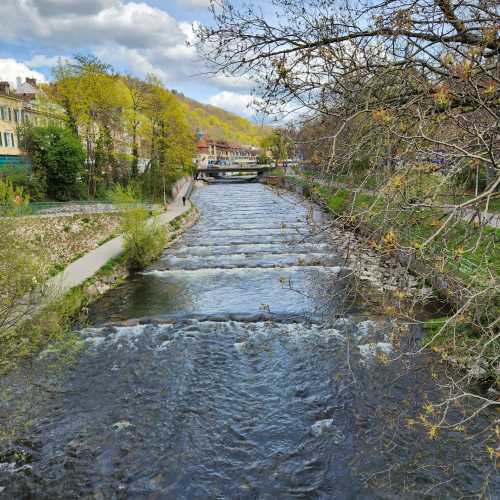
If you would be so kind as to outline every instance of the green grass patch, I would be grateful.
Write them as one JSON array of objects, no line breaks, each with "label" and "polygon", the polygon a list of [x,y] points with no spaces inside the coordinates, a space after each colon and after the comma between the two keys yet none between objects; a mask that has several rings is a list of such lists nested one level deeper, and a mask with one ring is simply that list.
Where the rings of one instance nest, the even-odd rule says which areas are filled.
[{"label": "green grass patch", "polygon": [[109,259],[105,265],[100,269],[96,275],[96,277],[103,276],[107,276],[111,275],[118,266],[125,264],[126,260],[126,255],[124,254],[119,255],[119,256]]}]

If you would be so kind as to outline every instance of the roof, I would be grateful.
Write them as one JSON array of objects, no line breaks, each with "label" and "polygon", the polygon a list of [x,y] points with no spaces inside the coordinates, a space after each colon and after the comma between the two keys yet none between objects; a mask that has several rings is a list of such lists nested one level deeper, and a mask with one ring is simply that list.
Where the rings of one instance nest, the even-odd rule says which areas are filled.
[{"label": "roof", "polygon": [[220,150],[231,151],[236,151],[255,152],[260,149],[249,145],[244,145],[236,143],[231,143],[223,139],[213,139],[209,137],[204,133],[197,142],[197,149],[200,150],[208,149],[209,146],[214,146]]},{"label": "roof", "polygon": [[203,138],[202,138],[198,140],[197,145],[198,148],[208,148],[208,144],[206,140]]},{"label": "roof", "polygon": [[27,82],[23,82],[15,91],[16,94],[37,94],[41,92],[39,89]]}]

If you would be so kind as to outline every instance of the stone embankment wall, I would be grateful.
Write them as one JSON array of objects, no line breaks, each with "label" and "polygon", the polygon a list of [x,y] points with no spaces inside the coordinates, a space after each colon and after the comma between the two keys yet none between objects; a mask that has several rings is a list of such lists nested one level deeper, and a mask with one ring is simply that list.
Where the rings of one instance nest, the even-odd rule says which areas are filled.
[{"label": "stone embankment wall", "polygon": [[[355,269],[362,280],[369,281],[374,287],[383,292],[408,289],[417,290],[422,299],[431,297],[434,292],[455,307],[462,307],[466,299],[462,291],[463,287],[453,277],[440,272],[416,256],[414,252],[398,249],[390,253],[381,253],[366,246],[366,239],[382,238],[384,231],[362,226],[349,227],[344,220],[341,224],[331,227],[337,239],[346,240],[339,247],[350,260],[349,264]],[[284,177],[268,177],[262,181],[268,185],[284,189],[298,194],[321,206],[325,205],[319,198],[306,187],[293,182]],[[335,215],[329,214],[334,219]]]}]

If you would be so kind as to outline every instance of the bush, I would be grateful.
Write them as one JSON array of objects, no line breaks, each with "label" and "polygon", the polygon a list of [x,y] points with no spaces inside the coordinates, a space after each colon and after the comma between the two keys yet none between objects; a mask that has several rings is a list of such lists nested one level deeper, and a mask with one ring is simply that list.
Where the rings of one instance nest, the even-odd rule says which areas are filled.
[{"label": "bush", "polygon": [[123,214],[122,229],[125,242],[124,248],[129,269],[136,270],[144,269],[148,265],[161,254],[166,244],[166,234],[165,229],[153,220],[148,220],[148,211],[141,207],[136,207],[127,209]]},{"label": "bush", "polygon": [[[27,152],[32,164],[34,174],[40,181],[43,177],[46,182],[46,195],[51,199],[65,201],[79,197],[81,193],[81,177],[84,167],[85,154],[81,143],[77,136],[69,129],[53,125],[42,127],[34,127],[30,125],[25,125],[20,130],[20,141],[23,148]],[[40,183],[37,187],[42,187],[44,183]]]},{"label": "bush", "polygon": [[28,194],[31,201],[42,201],[46,199],[47,188],[46,177],[43,172],[34,173],[30,175],[25,172],[8,174],[8,179],[11,181],[14,188],[21,188],[23,192]]},{"label": "bush", "polygon": [[136,185],[130,184],[126,187],[118,184],[111,189],[107,191],[106,195],[106,199],[110,201],[115,205],[134,206],[138,204],[140,199],[139,189]]},{"label": "bush", "polygon": [[29,203],[29,196],[25,194],[22,187],[14,187],[10,179],[6,179],[4,180],[0,179],[0,216],[14,216],[24,214],[30,212]]},{"label": "bush", "polygon": [[46,199],[47,188],[47,184],[46,177],[44,173],[37,173],[31,175],[28,186],[28,190],[30,197],[33,201],[42,201]]}]

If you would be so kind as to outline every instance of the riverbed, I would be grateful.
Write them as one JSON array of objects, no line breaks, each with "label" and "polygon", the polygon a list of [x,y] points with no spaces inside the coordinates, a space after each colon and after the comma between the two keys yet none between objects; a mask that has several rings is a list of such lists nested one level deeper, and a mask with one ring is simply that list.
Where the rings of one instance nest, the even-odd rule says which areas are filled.
[{"label": "riverbed", "polygon": [[499,484],[483,444],[466,440],[474,428],[430,436],[426,425],[419,425],[429,401],[440,400],[435,381],[444,376],[442,367],[432,355],[402,356],[423,334],[417,325],[406,325],[373,312],[359,300],[353,301],[349,292],[352,272],[323,229],[323,214],[295,196],[252,183],[217,183],[195,191],[194,201],[201,211],[199,222],[168,248],[160,260],[103,297],[90,311],[90,324],[80,332],[87,347],[75,363],[50,376],[50,391],[41,388],[25,439],[16,444],[22,455],[0,464],[0,497],[10,499],[290,499],[453,498],[483,490],[493,498]]}]

